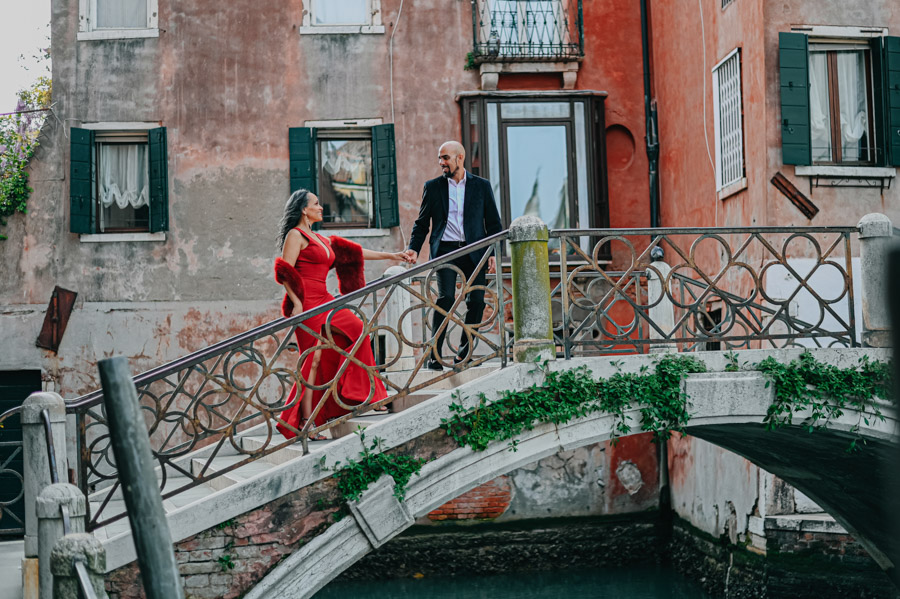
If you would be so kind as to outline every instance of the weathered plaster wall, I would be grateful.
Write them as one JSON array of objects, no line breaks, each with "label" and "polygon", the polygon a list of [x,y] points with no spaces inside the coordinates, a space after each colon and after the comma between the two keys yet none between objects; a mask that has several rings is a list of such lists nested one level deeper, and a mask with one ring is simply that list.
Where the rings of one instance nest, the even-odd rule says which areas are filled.
[{"label": "weathered plaster wall", "polygon": [[[226,5],[199,0],[159,1],[159,38],[76,42],[79,0],[52,0],[52,38],[55,117],[46,126],[42,147],[31,168],[34,191],[27,214],[12,218],[7,229],[10,240],[0,245],[0,325],[5,342],[0,350],[0,369],[40,367],[67,398],[97,388],[93,348],[98,337],[109,340],[103,354],[127,354],[134,372],[177,358],[212,341],[210,330],[231,335],[274,316],[281,291],[271,277],[277,221],[289,190],[287,129],[310,120],[376,118],[395,123],[401,227],[358,240],[372,249],[402,249],[417,213],[423,181],[437,175],[436,149],[442,141],[460,136],[458,92],[480,89],[478,72],[463,69],[472,41],[471,3],[466,0],[407,2],[398,22],[399,0],[382,0],[383,35],[299,35],[304,1],[268,0],[262,3],[239,0]],[[85,243],[69,232],[69,127],[88,123],[148,121],[168,128],[169,228],[164,242]],[[646,225],[646,166],[642,151],[630,147],[643,137],[639,10],[606,0],[584,2],[586,54],[576,87],[609,91],[607,125],[614,128],[615,165],[610,171],[610,214],[613,226]],[[78,292],[79,299],[58,357],[32,346],[55,284]],[[559,76],[543,76],[526,81],[529,89],[559,89]],[[388,263],[380,262],[366,268],[369,280],[380,276]],[[393,31],[393,112],[392,116],[389,41]],[[113,303],[117,314],[131,315],[115,320],[102,316]],[[141,302],[153,309],[134,312],[130,303]],[[237,300],[250,311],[230,311]],[[610,18],[622,26],[609,28]]]},{"label": "weathered plaster wall", "polygon": [[900,220],[900,187],[893,183],[890,190],[851,188],[810,187],[808,177],[795,175],[795,167],[781,163],[780,84],[778,69],[778,33],[789,31],[793,25],[819,25],[887,28],[890,36],[900,35],[900,11],[892,0],[874,0],[863,2],[783,2],[765,0],[765,81],[767,112],[771,115],[765,123],[767,145],[766,164],[767,182],[778,170],[794,183],[821,210],[811,222],[771,185],[767,185],[767,225],[856,225],[863,215],[874,212],[885,213],[896,225]]}]

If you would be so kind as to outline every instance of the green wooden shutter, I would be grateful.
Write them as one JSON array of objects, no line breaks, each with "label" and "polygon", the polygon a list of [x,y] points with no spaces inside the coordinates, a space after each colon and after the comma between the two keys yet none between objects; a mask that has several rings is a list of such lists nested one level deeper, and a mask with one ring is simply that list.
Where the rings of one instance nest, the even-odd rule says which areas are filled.
[{"label": "green wooden shutter", "polygon": [[372,126],[372,137],[374,185],[374,212],[376,216],[376,226],[380,228],[399,226],[399,215],[394,128],[393,124]]},{"label": "green wooden shutter", "polygon": [[306,189],[314,193],[318,193],[316,182],[317,171],[315,157],[316,130],[312,128],[289,128],[290,189],[291,193],[300,189]]},{"label": "green wooden shutter", "polygon": [[886,156],[888,165],[895,166],[900,166],[900,37],[884,37],[883,42],[884,49],[883,56],[883,99],[884,103],[883,114]]},{"label": "green wooden shutter", "polygon": [[811,155],[809,103],[809,78],[808,39],[805,34],[780,32],[779,37],[779,58],[781,101],[781,123],[783,163],[797,165],[811,165]]},{"label": "green wooden shutter", "polygon": [[93,189],[93,165],[94,131],[72,127],[70,131],[71,140],[70,147],[70,233],[88,234],[94,232],[92,219],[94,198]]},{"label": "green wooden shutter", "polygon": [[149,130],[149,172],[150,192],[149,196],[150,206],[150,232],[156,232],[168,230],[168,183],[167,160],[167,138],[165,126]]}]

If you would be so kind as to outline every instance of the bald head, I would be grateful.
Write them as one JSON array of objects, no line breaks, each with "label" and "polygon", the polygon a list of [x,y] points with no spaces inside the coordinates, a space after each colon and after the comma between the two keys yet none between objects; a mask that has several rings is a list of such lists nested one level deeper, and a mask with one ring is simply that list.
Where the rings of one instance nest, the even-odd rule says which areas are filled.
[{"label": "bald head", "polygon": [[439,164],[442,170],[444,177],[451,178],[458,182],[461,181],[465,173],[464,165],[465,153],[464,147],[458,141],[447,141],[439,148]]}]

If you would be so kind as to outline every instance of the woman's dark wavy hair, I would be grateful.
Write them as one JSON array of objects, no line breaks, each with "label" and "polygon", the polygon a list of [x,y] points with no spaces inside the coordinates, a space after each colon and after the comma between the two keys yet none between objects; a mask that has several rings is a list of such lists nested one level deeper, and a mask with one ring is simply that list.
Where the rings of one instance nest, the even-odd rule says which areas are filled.
[{"label": "woman's dark wavy hair", "polygon": [[291,194],[285,206],[283,215],[279,224],[278,250],[283,249],[284,242],[289,231],[297,226],[302,216],[302,211],[308,205],[309,199],[309,191],[305,189],[299,189]]}]

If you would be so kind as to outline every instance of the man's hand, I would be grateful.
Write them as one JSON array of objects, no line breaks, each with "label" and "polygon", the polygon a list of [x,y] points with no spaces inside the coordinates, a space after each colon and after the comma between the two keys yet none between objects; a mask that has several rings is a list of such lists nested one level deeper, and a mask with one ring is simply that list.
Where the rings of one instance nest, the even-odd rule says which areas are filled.
[{"label": "man's hand", "polygon": [[418,256],[417,252],[411,249],[408,249],[403,252],[407,258],[407,262],[411,264],[415,264],[417,260]]},{"label": "man's hand", "polygon": [[494,274],[496,271],[496,260],[494,256],[490,256],[488,260],[488,268],[487,273],[490,274]]}]

